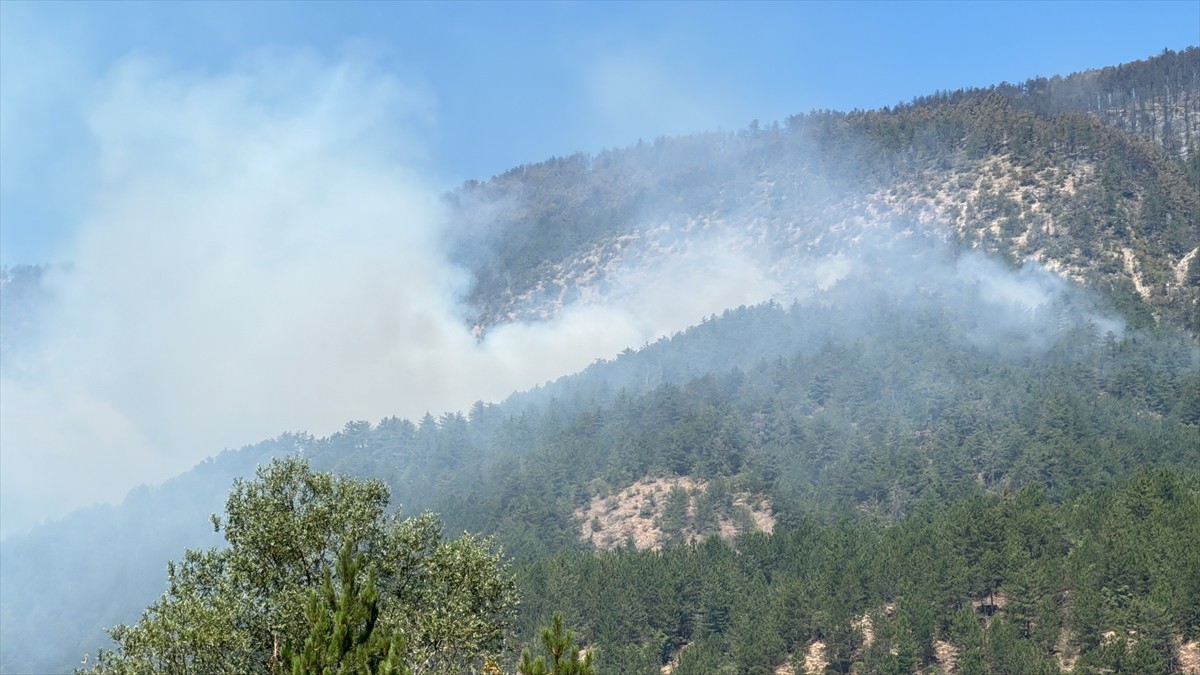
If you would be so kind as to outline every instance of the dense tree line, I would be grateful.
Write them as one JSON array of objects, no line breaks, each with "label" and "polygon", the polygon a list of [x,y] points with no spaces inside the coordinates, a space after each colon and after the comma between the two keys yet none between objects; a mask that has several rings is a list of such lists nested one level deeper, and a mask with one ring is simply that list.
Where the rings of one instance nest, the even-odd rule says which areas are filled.
[{"label": "dense tree line", "polygon": [[[1171,155],[1196,165],[1195,151],[1200,139],[1200,104],[1198,76],[1200,72],[1200,47],[1193,46],[1177,52],[1167,49],[1155,57],[1115,66],[1067,75],[1034,78],[1019,84],[1003,83],[989,88],[1018,106],[1046,116],[1071,112],[1087,113],[1124,132],[1143,136],[1160,145]],[[920,97],[911,102],[915,106],[937,105],[969,96],[975,90],[961,90]]]},{"label": "dense tree line", "polygon": [[[161,563],[186,546],[218,544],[183,536],[197,515],[221,509],[212,496],[274,455],[304,454],[315,468],[382,480],[409,514],[431,509],[441,513],[448,532],[494,533],[510,559],[531,562],[566,551],[584,552],[574,511],[596,495],[653,475],[689,475],[769,500],[782,530],[852,521],[869,530],[907,521],[940,505],[1041,486],[1050,501],[1123,481],[1142,466],[1189,467],[1200,465],[1200,368],[1195,340],[1170,329],[1101,333],[1102,307],[1073,294],[999,324],[980,305],[979,289],[955,285],[904,290],[894,277],[880,275],[876,291],[855,282],[793,307],[771,304],[730,310],[685,332],[498,405],[478,404],[465,413],[353,423],[326,439],[298,433],[222,455],[161,488],[137,490],[124,505],[83,512],[28,537],[6,540],[4,549],[6,625],[38,625],[37,613],[53,613],[66,601],[40,602],[57,591],[21,579],[52,578],[95,580],[77,593],[109,593],[115,584],[144,603],[158,593]],[[132,609],[99,600],[56,620],[58,627],[110,625]],[[29,557],[35,535],[56,542],[49,558]],[[77,646],[76,654],[93,649],[99,636]],[[308,599],[298,598],[295,618],[303,616]],[[565,604],[568,625],[583,627]]]},{"label": "dense tree line", "polygon": [[910,673],[937,664],[936,641],[949,644],[959,673],[1058,672],[1065,661],[1085,671],[1164,673],[1177,668],[1177,641],[1200,638],[1200,475],[1145,469],[1117,488],[1089,491],[1059,502],[1039,487],[924,506],[897,524],[855,518],[826,525],[811,519],[794,520],[773,534],[749,533],[732,542],[718,539],[656,551],[566,552],[520,567],[519,578],[524,601],[520,632],[527,636],[559,608],[597,653],[597,666],[603,672],[658,673],[664,664],[675,663],[675,673],[770,673],[789,660],[802,667],[808,645],[822,641],[829,672]]},{"label": "dense tree line", "polygon": [[[1102,335],[1088,319],[1061,320],[1046,344],[972,343],[979,315],[952,316],[949,297],[942,294],[926,303],[867,305],[871,323],[830,308],[763,306],[733,311],[662,344],[596,367],[555,387],[559,399],[516,398],[508,415],[479,404],[469,416],[449,415],[415,424],[397,420],[357,424],[315,445],[315,461],[387,479],[406,502],[440,511],[455,530],[497,532],[511,556],[534,558],[579,545],[572,511],[599,491],[629,484],[646,475],[675,475],[724,480],[768,497],[782,517],[841,518],[865,513],[886,521],[897,521],[921,505],[1028,485],[1044,485],[1053,496],[1117,481],[1143,465],[1188,466],[1200,464],[1197,354],[1193,342],[1166,330],[1160,334]],[[642,379],[647,372],[664,381],[643,391],[612,387],[624,378]],[[736,354],[752,354],[745,363],[695,376]]]},{"label": "dense tree line", "polygon": [[[1200,473],[1141,469],[1115,487],[1079,492],[1057,499],[1043,486],[923,503],[904,518],[786,519],[776,533],[748,532],[731,541],[716,537],[654,551],[562,551],[516,566],[516,584],[488,542],[468,536],[445,541],[431,515],[405,519],[386,514],[387,488],[377,480],[359,481],[311,471],[306,461],[290,458],[262,467],[253,481],[236,480],[222,518],[212,517],[230,545],[222,549],[188,550],[181,561],[168,565],[169,590],[133,625],[112,628],[116,650],[102,650],[90,673],[284,672],[397,673],[462,672],[466,668],[505,673],[504,662],[524,674],[657,673],[668,662],[680,673],[771,673],[784,662],[800,663],[817,642],[825,668],[834,672],[908,672],[953,660],[958,672],[1057,672],[1065,662],[1091,671],[1166,672],[1176,669],[1180,642],[1200,638]],[[532,658],[533,644],[545,654]]]}]

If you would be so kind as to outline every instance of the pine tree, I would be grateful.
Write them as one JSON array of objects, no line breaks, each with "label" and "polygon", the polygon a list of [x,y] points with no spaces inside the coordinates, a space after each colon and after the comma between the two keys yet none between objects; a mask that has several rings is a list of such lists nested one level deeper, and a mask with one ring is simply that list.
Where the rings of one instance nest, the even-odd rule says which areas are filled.
[{"label": "pine tree", "polygon": [[340,588],[336,590],[330,572],[326,569],[321,589],[312,591],[306,615],[313,626],[301,651],[295,654],[285,645],[283,663],[289,663],[292,675],[324,674],[335,675],[410,675],[412,671],[403,665],[405,643],[402,637],[379,624],[379,597],[375,587],[375,573],[373,569],[368,573],[365,585],[360,585],[359,580],[364,564],[364,555],[355,554],[351,545],[346,543],[337,561],[337,581]]},{"label": "pine tree", "polygon": [[548,667],[545,656],[538,656],[535,660],[528,649],[523,651],[518,670],[521,675],[595,675],[592,653],[588,651],[581,659],[580,650],[575,641],[575,633],[564,628],[562,614],[555,613],[550,627],[544,628],[541,633],[541,639],[544,649],[550,658]]}]

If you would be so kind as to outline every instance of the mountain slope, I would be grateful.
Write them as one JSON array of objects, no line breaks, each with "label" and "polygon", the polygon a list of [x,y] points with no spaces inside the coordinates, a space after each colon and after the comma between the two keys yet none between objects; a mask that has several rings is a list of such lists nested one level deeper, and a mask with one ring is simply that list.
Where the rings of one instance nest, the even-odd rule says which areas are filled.
[{"label": "mountain slope", "polygon": [[[883,111],[800,115],[790,118],[785,126],[657,140],[654,144],[521,166],[484,183],[469,183],[451,197],[461,237],[457,258],[471,269],[476,280],[469,297],[478,331],[509,321],[547,316],[569,303],[597,298],[628,269],[637,269],[680,253],[681,243],[717,239],[722,249],[747,251],[769,269],[852,249],[860,235],[882,227],[929,232],[1019,260],[1028,258],[1122,299],[1130,315],[1154,316],[1197,332],[1200,269],[1200,173],[1190,169],[1200,91],[1200,49],[1159,56],[1129,70],[1142,76],[1079,74],[1062,83],[958,92]],[[1157,72],[1170,72],[1168,111],[1180,107],[1180,143],[1141,137],[1145,124],[1124,131],[1119,116],[1091,112],[1075,93],[1060,102],[1054,91],[1108,92],[1120,82],[1154,81]]]},{"label": "mountain slope", "polygon": [[[938,247],[905,252],[912,264],[896,265],[897,251],[885,251],[892,267],[920,269],[906,276],[871,258],[839,283],[787,308],[773,304],[729,311],[690,330],[496,406],[479,404],[466,415],[348,423],[343,431],[325,439],[294,435],[223,455],[161,489],[140,491],[118,508],[99,509],[5,542],[5,638],[37,644],[29,606],[45,607],[85,621],[131,620],[157,591],[164,557],[185,547],[210,544],[206,513],[216,511],[229,479],[275,453],[304,452],[317,467],[385,479],[409,514],[426,508],[442,512],[449,530],[495,532],[512,557],[531,562],[564,550],[585,550],[578,513],[598,495],[646,477],[688,476],[724,487],[709,495],[761,494],[784,530],[812,517],[897,522],[936,503],[1042,484],[1055,499],[1077,489],[1117,483],[1145,464],[1180,467],[1200,465],[1200,372],[1193,342],[1176,334],[1102,333],[1097,321],[1109,321],[1078,291],[1065,284],[1034,310],[994,293],[994,284],[1012,282],[1005,267],[982,259],[953,263]],[[733,498],[697,500],[680,524],[682,531],[706,532],[737,511]],[[1027,272],[1021,287],[1060,283],[1047,272]],[[100,644],[97,628],[71,639],[75,651]],[[128,596],[126,607],[110,599],[115,586]],[[160,545],[138,552],[123,542]],[[105,608],[103,618],[83,608]],[[81,589],[75,579],[96,580]]]},{"label": "mountain slope", "polygon": [[[1123,485],[1146,464],[1181,471],[1200,464],[1200,352],[1195,341],[1200,272],[1200,192],[1189,169],[1193,89],[1173,90],[1163,106],[1181,106],[1185,143],[1138,117],[1098,115],[1079,104],[1104,86],[1061,100],[1054,93],[1076,90],[1061,84],[938,95],[885,111],[802,114],[781,126],[699,135],[528,165],[451,193],[456,257],[473,275],[468,319],[481,335],[507,322],[546,318],[588,303],[619,303],[659,283],[678,294],[701,292],[697,279],[750,280],[772,290],[772,301],[712,315],[692,328],[507,400],[416,420],[353,421],[326,439],[295,433],[221,455],[161,487],[135,490],[121,506],[90,509],[3,542],[3,672],[62,670],[102,642],[101,625],[132,620],[162,586],[164,562],[187,546],[211,546],[206,516],[218,510],[230,480],[273,455],[302,452],[319,468],[385,479],[408,512],[437,509],[450,529],[496,533],[512,557],[536,572],[550,556],[568,556],[579,569],[620,566],[622,553],[592,558],[580,514],[598,497],[644,481],[708,484],[679,517],[679,533],[711,531],[736,512],[736,495],[762,496],[779,528],[778,546],[807,527],[832,528],[829,546],[838,546],[847,528],[876,538],[933,536],[917,530],[940,509],[1002,508],[1003,495],[1033,485],[1053,505],[1086,490]],[[649,611],[626,602],[619,622],[580,626],[605,649],[651,649],[612,663],[716,663],[729,645],[760,666],[819,636],[794,634],[750,655],[753,635],[729,633],[718,602],[676,626],[628,619]],[[700,555],[698,566],[733,558],[723,543],[664,552],[662,557]],[[1147,74],[1169,66],[1195,70],[1196,50],[1150,59]],[[851,636],[850,616],[793,625]],[[565,576],[556,590],[528,605],[568,604],[576,587]],[[957,603],[1012,582],[960,588]],[[1145,599],[1142,590],[1122,591],[1122,613]],[[1155,619],[1178,634],[1180,615]],[[877,611],[856,597],[846,610]],[[650,639],[636,631],[646,625],[665,632]],[[829,564],[860,559],[844,549]],[[1105,82],[1083,73],[1065,82]],[[879,645],[899,645],[896,630]]]}]

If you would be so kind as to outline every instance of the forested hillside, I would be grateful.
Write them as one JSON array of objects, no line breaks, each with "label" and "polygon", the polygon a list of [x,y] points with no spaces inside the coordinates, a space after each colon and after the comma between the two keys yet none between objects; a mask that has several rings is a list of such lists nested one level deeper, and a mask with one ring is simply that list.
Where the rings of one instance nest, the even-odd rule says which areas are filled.
[{"label": "forested hillside", "polygon": [[891,527],[873,519],[842,520],[830,525],[804,518],[773,534],[752,533],[731,542],[713,538],[699,544],[654,551],[623,550],[611,553],[562,553],[520,569],[527,636],[552,611],[566,609],[566,623],[580,627],[605,672],[678,674],[810,672],[903,673],[924,672],[989,673],[1127,672],[1161,673],[1195,668],[1200,622],[1200,489],[1195,472],[1141,471],[1118,489],[1090,491],[1058,503],[1037,487],[923,507]]},{"label": "forested hillside", "polygon": [[[601,673],[1195,672],[1200,649],[1200,254],[1200,188],[1195,158],[1200,51],[1194,48],[1122,67],[984,90],[941,93],[884,111],[812,112],[775,125],[680,138],[526,165],[447,195],[456,226],[451,246],[472,280],[465,302],[480,340],[505,322],[539,320],[591,302],[621,302],[623,289],[681,266],[716,275],[732,259],[770,279],[774,299],[698,318],[692,327],[504,400],[422,417],[351,421],[327,438],[296,430],[213,458],[161,486],[137,488],[121,505],[90,508],[5,540],[0,552],[4,673],[65,672],[108,643],[103,627],[192,609],[240,627],[220,656],[235,668],[281,663],[350,597],[378,610],[395,654],[424,649],[428,673],[513,665],[559,611]],[[323,566],[263,586],[241,567],[279,532],[236,525],[223,544],[207,518],[246,495],[244,477],[284,456],[317,470],[371,480],[367,561],[337,556],[344,532],[316,546]],[[490,546],[462,532],[496,537],[521,602],[505,596],[497,630],[440,662],[438,618],[423,618],[388,556],[411,545],[418,558],[458,541],[490,570]],[[42,268],[20,268],[3,274],[4,348],[35,333],[38,307],[54,301],[39,284]],[[207,636],[170,651],[173,664],[222,663]],[[188,668],[121,660],[109,652],[99,672],[185,672]],[[275,604],[281,588],[298,604],[261,610],[237,604],[246,585]],[[620,513],[654,535],[605,537]],[[132,654],[150,629],[119,633]],[[321,596],[324,571],[344,587]]]},{"label": "forested hillside", "polygon": [[[469,183],[449,198],[458,209],[459,259],[473,272],[475,283],[469,297],[479,330],[515,319],[544,316],[593,295],[630,267],[641,268],[679,252],[682,243],[718,237],[726,250],[750,251],[772,268],[852,250],[861,234],[880,228],[934,233],[1016,261],[1034,259],[1063,275],[1119,298],[1141,322],[1156,317],[1199,333],[1200,172],[1196,166],[1200,92],[1200,49],[1193,48],[1116,68],[1027,83],[939,94],[888,110],[844,112],[821,111],[791,117],[782,125],[653,141],[592,156],[578,155],[521,166],[483,183]],[[1096,96],[1105,104],[1099,113],[1087,103]]]},{"label": "forested hillside", "polygon": [[[496,533],[509,558],[531,564],[564,551],[586,552],[577,508],[649,476],[690,476],[714,486],[698,498],[678,526],[703,534],[715,533],[722,517],[741,524],[731,494],[748,491],[770,502],[780,537],[804,523],[858,522],[875,529],[951,504],[1038,487],[1051,504],[1097,486],[1120,485],[1141,466],[1190,467],[1200,465],[1200,374],[1194,340],[1174,330],[1101,332],[1101,325],[1117,326],[1088,295],[1066,286],[1035,310],[990,295],[991,274],[1009,274],[1003,267],[979,258],[975,284],[962,284],[962,276],[886,275],[876,263],[832,288],[787,307],[775,304],[731,310],[679,335],[497,405],[478,404],[466,414],[348,423],[343,431],[323,440],[300,434],[223,455],[163,489],[141,491],[118,510],[102,510],[5,542],[6,565],[22,559],[32,575],[47,575],[45,564],[28,556],[38,541],[79,541],[71,532],[86,527],[91,545],[54,563],[64,578],[116,569],[145,585],[148,600],[169,546],[131,569],[129,542],[143,545],[170,531],[176,547],[202,544],[179,533],[202,534],[205,509],[216,512],[218,499],[187,506],[193,492],[220,495],[221,483],[275,453],[301,452],[319,468],[384,479],[409,514],[428,508],[442,513],[448,530]],[[99,585],[59,600],[93,608],[73,615],[114,622],[134,611],[97,602],[112,586]],[[590,640],[623,654],[590,614],[577,624]],[[33,585],[5,588],[13,609],[47,594]],[[936,249],[910,251],[928,272]],[[8,615],[6,631],[21,634],[24,616]],[[1027,285],[1054,280],[1046,272],[1027,272]],[[1171,635],[1184,635],[1189,625],[1174,621]]]},{"label": "forested hillside", "polygon": [[[1001,84],[994,89],[1020,107],[1048,115],[1071,112],[1093,115],[1120,131],[1140,136],[1164,147],[1168,154],[1186,162],[1193,172],[1200,164],[1196,153],[1200,138],[1200,100],[1197,96],[1197,61],[1200,57],[1200,47],[1190,47],[1179,52],[1165,50],[1158,56],[1141,61],[1063,76],[1035,78],[1018,85]],[[930,102],[963,94],[954,91],[916,100]]]}]

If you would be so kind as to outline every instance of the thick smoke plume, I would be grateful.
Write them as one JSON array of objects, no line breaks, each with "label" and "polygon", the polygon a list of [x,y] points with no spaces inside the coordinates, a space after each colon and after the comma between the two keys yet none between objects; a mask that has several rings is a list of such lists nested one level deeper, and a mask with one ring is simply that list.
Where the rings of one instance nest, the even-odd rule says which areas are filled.
[{"label": "thick smoke plume", "polygon": [[126,60],[110,74],[88,120],[98,149],[98,181],[71,246],[60,256],[73,264],[50,279],[56,301],[44,319],[41,344],[7,361],[0,386],[1,530],[10,533],[91,502],[117,500],[134,485],[163,479],[216,452],[294,429],[329,434],[348,420],[464,409],[477,399],[492,401],[677,329],[730,305],[760,301],[778,289],[732,259],[715,271],[670,284],[670,268],[639,283],[616,304],[594,304],[563,312],[552,322],[497,328],[481,343],[471,333],[458,304],[467,276],[446,260],[441,186],[422,172],[420,133],[434,124],[434,101],[363,60],[331,63],[301,54],[264,54],[225,74],[179,73],[144,60]]}]

